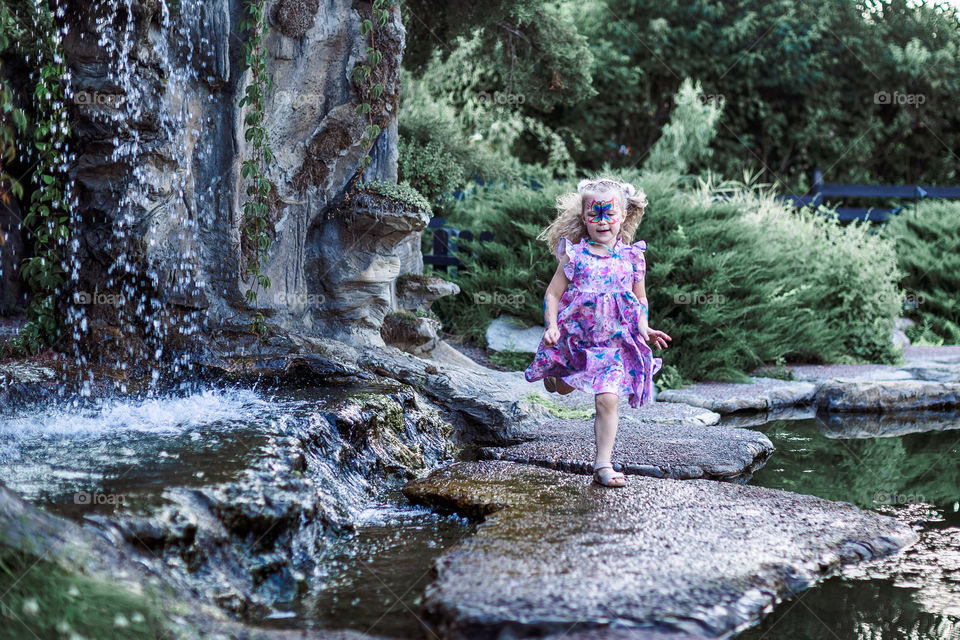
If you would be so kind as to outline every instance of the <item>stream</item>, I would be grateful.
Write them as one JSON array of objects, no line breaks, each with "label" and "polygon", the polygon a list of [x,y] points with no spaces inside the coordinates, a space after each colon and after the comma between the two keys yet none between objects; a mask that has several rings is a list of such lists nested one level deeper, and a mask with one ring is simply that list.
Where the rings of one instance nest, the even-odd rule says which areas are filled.
[{"label": "stream", "polygon": [[[210,389],[187,396],[116,401],[88,401],[72,405],[28,408],[0,419],[0,480],[26,499],[50,511],[97,527],[131,514],[150,515],[173,505],[190,514],[184,495],[228,483],[250,483],[251,470],[263,467],[268,471],[284,459],[281,442],[310,433],[305,475],[319,485],[323,530],[303,526],[288,539],[291,550],[312,556],[309,562],[294,563],[289,572],[308,571],[307,588],[298,588],[278,572],[269,591],[270,606],[244,612],[249,623],[270,627],[347,629],[394,638],[420,638],[432,636],[419,606],[434,560],[474,530],[468,520],[409,505],[399,492],[402,481],[379,482],[343,456],[351,447],[333,416],[346,391],[317,388],[282,393],[236,389]],[[897,556],[843,568],[836,576],[781,603],[757,626],[735,636],[739,639],[940,640],[960,638],[960,472],[955,459],[960,447],[960,429],[941,429],[954,423],[927,416],[928,421],[901,431],[871,427],[870,418],[859,416],[848,422],[834,418],[771,421],[751,428],[766,433],[777,449],[750,483],[850,503],[898,518],[919,530],[922,540]],[[156,564],[188,583],[192,572],[170,561]],[[249,558],[226,558],[240,568],[249,569]],[[236,593],[215,594],[229,605]]]}]

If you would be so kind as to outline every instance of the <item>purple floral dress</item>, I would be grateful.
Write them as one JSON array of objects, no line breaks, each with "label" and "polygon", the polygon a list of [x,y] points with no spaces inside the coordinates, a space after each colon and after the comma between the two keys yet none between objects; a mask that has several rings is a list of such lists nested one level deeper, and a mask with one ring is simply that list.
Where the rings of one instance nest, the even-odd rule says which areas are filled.
[{"label": "purple floral dress", "polygon": [[557,247],[558,260],[565,252],[570,261],[564,266],[564,273],[571,283],[561,297],[558,316],[559,341],[554,347],[547,347],[541,342],[534,360],[525,372],[525,379],[530,382],[553,376],[563,379],[570,386],[594,394],[609,392],[628,397],[630,406],[635,408],[653,400],[653,376],[662,368],[662,359],[652,357],[652,351],[639,334],[639,324],[642,312],[639,300],[632,291],[633,284],[645,277],[644,240],[627,246],[619,238],[611,255],[595,255],[588,250],[586,238],[576,245],[562,237]]}]

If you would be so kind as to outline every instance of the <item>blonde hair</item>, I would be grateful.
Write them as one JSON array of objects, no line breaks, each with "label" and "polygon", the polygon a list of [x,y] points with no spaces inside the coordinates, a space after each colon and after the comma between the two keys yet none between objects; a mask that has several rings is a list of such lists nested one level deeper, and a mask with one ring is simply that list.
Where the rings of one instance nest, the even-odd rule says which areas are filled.
[{"label": "blonde hair", "polygon": [[600,176],[592,180],[583,180],[578,183],[577,192],[568,192],[558,197],[556,203],[558,214],[552,223],[538,235],[537,239],[547,242],[552,253],[556,253],[556,248],[560,238],[565,237],[573,243],[579,243],[588,233],[583,217],[587,196],[602,194],[612,194],[617,198],[620,210],[625,212],[618,237],[625,243],[630,244],[638,227],[648,203],[646,195],[643,190],[632,185],[606,176]]}]

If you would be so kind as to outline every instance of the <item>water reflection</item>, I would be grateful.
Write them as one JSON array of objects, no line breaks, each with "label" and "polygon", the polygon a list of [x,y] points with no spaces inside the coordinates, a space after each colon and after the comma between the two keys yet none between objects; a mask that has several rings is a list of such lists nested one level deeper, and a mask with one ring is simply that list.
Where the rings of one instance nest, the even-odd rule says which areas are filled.
[{"label": "water reflection", "polygon": [[955,412],[924,412],[898,415],[829,415],[794,421],[775,420],[754,428],[767,434],[777,449],[765,468],[756,473],[751,483],[841,501],[890,515],[914,527],[922,537],[918,543],[894,556],[843,568],[841,574],[780,604],[759,626],[737,635],[740,640],[768,638],[860,640],[942,640],[960,638],[960,467],[957,463],[960,441]]}]

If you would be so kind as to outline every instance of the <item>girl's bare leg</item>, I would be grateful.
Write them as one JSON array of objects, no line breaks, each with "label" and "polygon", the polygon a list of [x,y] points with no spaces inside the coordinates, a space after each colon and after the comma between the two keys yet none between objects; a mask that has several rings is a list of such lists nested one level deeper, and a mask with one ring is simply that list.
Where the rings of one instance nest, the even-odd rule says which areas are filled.
[{"label": "girl's bare leg", "polygon": [[603,393],[595,395],[595,405],[596,409],[595,422],[596,452],[596,461],[598,463],[610,463],[618,426],[618,396],[613,393]]}]

